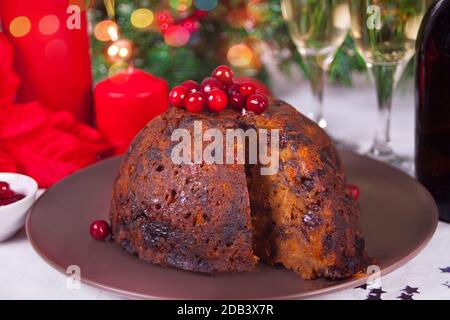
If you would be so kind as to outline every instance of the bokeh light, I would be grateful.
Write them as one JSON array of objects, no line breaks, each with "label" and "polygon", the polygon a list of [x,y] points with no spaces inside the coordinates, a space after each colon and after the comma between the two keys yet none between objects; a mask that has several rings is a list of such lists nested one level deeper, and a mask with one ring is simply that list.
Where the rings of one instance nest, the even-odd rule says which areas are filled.
[{"label": "bokeh light", "polygon": [[192,5],[192,0],[170,0],[169,3],[170,5],[173,9],[178,11],[181,12],[187,11]]},{"label": "bokeh light", "polygon": [[43,17],[42,17],[39,23],[39,28],[40,32],[44,35],[51,35],[55,33],[59,30],[60,26],[60,22],[57,16],[53,15],[47,15]]},{"label": "bokeh light", "polygon": [[18,16],[11,21],[9,28],[9,30],[12,36],[17,37],[22,37],[26,35],[30,32],[31,28],[31,23],[28,17],[22,16]]},{"label": "bokeh light", "polygon": [[110,20],[103,20],[96,25],[94,29],[94,35],[97,40],[105,42],[110,41],[114,41],[118,39],[118,27],[116,23],[114,21]]},{"label": "bokeh light", "polygon": [[132,44],[129,40],[125,39],[121,39],[112,43],[108,48],[106,52],[108,56],[108,59],[113,62],[118,62],[125,61],[131,58],[132,54]]},{"label": "bokeh light", "polygon": [[245,28],[249,23],[253,25],[253,23],[249,17],[246,9],[235,9],[228,13],[225,18],[229,24],[237,28]]},{"label": "bokeh light", "polygon": [[253,0],[248,2],[247,7],[247,13],[251,20],[256,23],[261,23],[265,21],[269,18],[269,5],[267,2],[259,0]]},{"label": "bokeh light", "polygon": [[114,57],[115,55],[116,57],[119,52],[120,48],[118,46],[113,44],[113,45],[110,46],[107,51],[108,56]]},{"label": "bokeh light", "polygon": [[218,0],[195,0],[194,5],[197,9],[206,11],[210,11],[214,9],[217,5],[218,4]]},{"label": "bokeh light", "polygon": [[120,73],[128,69],[129,68],[129,64],[128,63],[123,61],[120,61],[115,63],[109,68],[108,72],[108,76],[111,78]]},{"label": "bokeh light", "polygon": [[68,5],[75,5],[79,7],[81,11],[83,11],[94,6],[95,1],[93,0],[68,0]]},{"label": "bokeh light", "polygon": [[242,44],[236,44],[230,47],[227,53],[227,58],[231,65],[235,66],[236,67],[243,67],[247,66],[252,62],[254,55],[252,50],[245,44],[241,43]]},{"label": "bokeh light", "polygon": [[190,35],[189,31],[185,28],[181,26],[174,25],[174,26],[169,27],[164,34],[164,41],[169,45],[173,47],[179,47],[183,46],[189,41]]},{"label": "bokeh light", "polygon": [[142,8],[135,10],[132,14],[130,19],[133,26],[139,29],[143,29],[148,28],[152,24],[154,19],[154,15],[152,11],[148,9]]}]

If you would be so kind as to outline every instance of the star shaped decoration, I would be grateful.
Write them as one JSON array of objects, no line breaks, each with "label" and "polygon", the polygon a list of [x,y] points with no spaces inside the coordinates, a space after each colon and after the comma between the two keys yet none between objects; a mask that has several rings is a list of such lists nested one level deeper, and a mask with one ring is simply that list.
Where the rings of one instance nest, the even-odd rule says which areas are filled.
[{"label": "star shaped decoration", "polygon": [[354,288],[355,289],[360,289],[367,290],[367,283],[365,283],[359,286]]},{"label": "star shaped decoration", "polygon": [[449,267],[442,268],[438,268],[444,273],[450,273],[450,265]]},{"label": "star shaped decoration", "polygon": [[419,288],[410,287],[409,285],[405,287],[405,289],[401,290],[405,293],[409,295],[417,294],[421,294],[420,293],[418,290]]},{"label": "star shaped decoration", "polygon": [[447,281],[442,285],[445,286],[450,289],[450,282],[448,281]]},{"label": "star shaped decoration", "polygon": [[398,299],[405,300],[414,300],[413,298],[413,294],[407,294],[403,292],[399,297],[397,297]]},{"label": "star shaped decoration", "polygon": [[366,300],[382,300],[381,297],[382,294],[387,293],[381,289],[383,288],[378,288],[376,289],[371,289],[368,295]]}]

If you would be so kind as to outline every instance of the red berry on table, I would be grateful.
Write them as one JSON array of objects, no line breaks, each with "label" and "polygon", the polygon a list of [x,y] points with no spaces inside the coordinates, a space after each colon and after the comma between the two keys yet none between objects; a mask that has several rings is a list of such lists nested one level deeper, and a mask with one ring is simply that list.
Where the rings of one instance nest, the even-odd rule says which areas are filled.
[{"label": "red berry on table", "polygon": [[232,83],[228,88],[228,90],[227,91],[229,96],[232,96],[237,93],[240,93],[240,84]]},{"label": "red berry on table", "polygon": [[212,112],[219,112],[227,108],[228,102],[228,98],[227,94],[223,91],[218,89],[214,89],[209,92],[207,99],[207,103],[209,108]]},{"label": "red berry on table", "polygon": [[184,100],[188,94],[189,93],[187,88],[183,86],[175,86],[171,91],[169,95],[169,101],[172,106],[179,108],[183,108],[184,106]]},{"label": "red berry on table", "polygon": [[220,81],[221,83],[226,84],[231,84],[234,76],[233,72],[230,67],[225,65],[221,65],[214,70],[212,74],[212,77]]},{"label": "red berry on table", "polygon": [[245,96],[249,96],[255,93],[256,91],[256,85],[250,82],[245,82],[240,85],[240,93]]},{"label": "red berry on table", "polygon": [[90,226],[90,233],[93,238],[97,240],[104,240],[110,235],[111,231],[109,224],[106,221],[102,220],[95,220]]},{"label": "red berry on table", "polygon": [[348,191],[349,193],[356,201],[359,200],[360,194],[360,188],[355,185],[350,185],[352,184],[348,185]]},{"label": "red berry on table", "polygon": [[199,92],[195,92],[190,94],[185,98],[185,99],[184,103],[187,110],[193,113],[197,113],[201,111],[203,108],[205,104],[205,100],[203,95]]},{"label": "red berry on table", "polygon": [[188,80],[184,82],[180,85],[187,89],[189,93],[200,92],[200,86],[196,81],[190,80]]},{"label": "red berry on table", "polygon": [[205,94],[207,94],[211,91],[215,89],[219,89],[222,90],[223,88],[222,84],[216,79],[211,77],[208,77],[204,79],[201,84],[201,92]]},{"label": "red berry on table", "polygon": [[254,94],[253,94],[247,98],[246,103],[246,110],[254,112],[256,114],[260,114],[264,112],[268,107],[269,102],[267,97],[258,93]]},{"label": "red berry on table", "polygon": [[246,102],[246,97],[245,97],[241,94],[238,92],[230,96],[230,100],[229,102],[230,108],[234,109],[235,110],[240,111],[243,109],[244,109]]}]

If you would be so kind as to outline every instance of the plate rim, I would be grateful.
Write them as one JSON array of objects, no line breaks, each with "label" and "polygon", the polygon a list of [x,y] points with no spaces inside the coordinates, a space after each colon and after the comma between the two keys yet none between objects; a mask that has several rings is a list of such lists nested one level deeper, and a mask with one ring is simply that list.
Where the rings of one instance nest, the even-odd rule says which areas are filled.
[{"label": "plate rim", "polygon": [[[428,190],[420,183],[415,179],[406,173],[387,164],[351,151],[345,150],[339,150],[339,153],[362,159],[365,161],[373,162],[396,171],[417,185],[424,193],[432,205],[430,209],[433,213],[430,230],[427,235],[418,246],[403,258],[386,267],[381,270],[381,276],[383,277],[395,271],[409,262],[420,254],[428,244],[435,234],[439,221],[438,209],[434,199]],[[36,206],[48,195],[47,191],[72,178],[77,175],[80,175],[96,166],[103,165],[108,162],[116,161],[127,155],[118,155],[98,162],[82,169],[62,179],[44,192],[35,202],[27,215],[25,227],[27,237],[33,249],[45,263],[60,273],[66,276],[68,275],[65,269],[45,255],[34,240],[30,230],[31,226],[31,220]],[[304,299],[326,294],[332,293],[356,287],[366,283],[368,276],[364,276],[359,278],[323,288],[308,291],[303,293],[291,294],[269,298],[263,298],[257,300],[289,300]],[[158,295],[152,295],[139,293],[124,289],[104,284],[93,279],[88,278],[81,276],[80,282],[96,288],[104,290],[123,298],[158,300],[196,300],[194,299],[176,298]],[[213,301],[222,299],[216,298],[202,298]],[[237,299],[243,301],[252,299]]]}]

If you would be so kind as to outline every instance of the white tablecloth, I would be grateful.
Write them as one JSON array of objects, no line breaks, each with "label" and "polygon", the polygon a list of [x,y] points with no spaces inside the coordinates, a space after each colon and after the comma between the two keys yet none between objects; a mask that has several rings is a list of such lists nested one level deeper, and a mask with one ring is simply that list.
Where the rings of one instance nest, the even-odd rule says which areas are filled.
[{"label": "white tablecloth", "polygon": [[[83,284],[79,290],[67,290],[67,278],[50,267],[34,252],[26,238],[23,230],[12,239],[0,244],[0,299],[119,299],[114,295]],[[357,288],[317,297],[315,299],[365,299],[369,296],[384,299],[438,299],[450,299],[450,224],[440,223],[437,231],[430,243],[419,256],[400,269],[382,278],[382,288],[384,293]],[[327,88],[326,97],[326,113],[330,123],[330,131],[333,135],[359,144],[363,150],[369,147],[373,133],[376,110],[374,90],[363,80],[355,88]],[[395,99],[392,140],[396,150],[404,156],[413,156],[414,103],[412,89],[408,87],[404,91],[402,96]],[[274,91],[276,95],[293,104],[301,111],[307,111],[304,107],[311,103],[307,84],[297,79],[289,81],[278,79]]]}]

